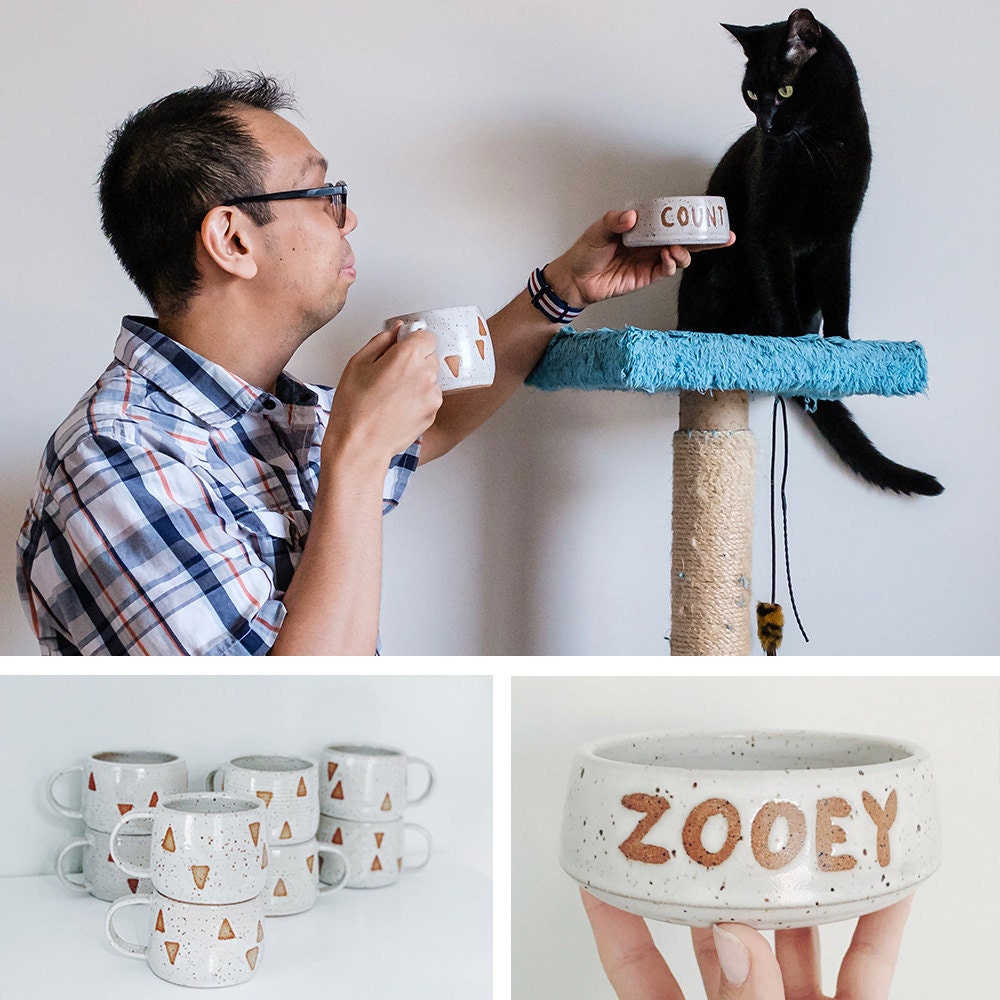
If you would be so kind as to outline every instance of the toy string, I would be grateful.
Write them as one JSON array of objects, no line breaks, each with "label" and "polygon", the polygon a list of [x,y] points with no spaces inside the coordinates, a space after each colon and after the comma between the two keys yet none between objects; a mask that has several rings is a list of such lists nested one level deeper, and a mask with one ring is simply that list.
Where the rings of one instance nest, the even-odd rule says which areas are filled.
[{"label": "toy string", "polygon": [[771,543],[771,603],[776,604],[776,535],[775,512],[775,470],[778,408],[780,403],[783,427],[783,466],[780,487],[780,497],[782,514],[785,567],[790,600],[797,625],[806,643],[810,641],[803,627],[797,610],[791,578],[788,539],[786,486],[788,470],[788,437],[787,414],[784,397],[775,396],[772,418],[772,429],[770,471],[770,521]]}]

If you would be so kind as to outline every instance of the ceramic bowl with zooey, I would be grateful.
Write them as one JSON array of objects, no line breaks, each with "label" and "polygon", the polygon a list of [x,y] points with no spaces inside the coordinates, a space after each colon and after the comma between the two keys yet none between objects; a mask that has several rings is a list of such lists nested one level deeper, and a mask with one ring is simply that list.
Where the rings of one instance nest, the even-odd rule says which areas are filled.
[{"label": "ceramic bowl with zooey", "polygon": [[566,872],[591,893],[617,907],[653,919],[699,927],[732,920],[763,929],[804,927],[847,919],[884,908],[912,893],[940,864],[941,835],[934,778],[928,753],[916,745],[889,738],[824,732],[766,731],[733,735],[717,733],[647,733],[601,739],[581,747],[573,757],[562,823],[560,863]]},{"label": "ceramic bowl with zooey", "polygon": [[676,245],[691,246],[724,244],[729,240],[730,228],[729,217],[725,199],[718,196],[699,195],[666,197],[629,202],[625,208],[636,211],[638,218],[635,226],[622,235],[623,244],[630,247]]}]

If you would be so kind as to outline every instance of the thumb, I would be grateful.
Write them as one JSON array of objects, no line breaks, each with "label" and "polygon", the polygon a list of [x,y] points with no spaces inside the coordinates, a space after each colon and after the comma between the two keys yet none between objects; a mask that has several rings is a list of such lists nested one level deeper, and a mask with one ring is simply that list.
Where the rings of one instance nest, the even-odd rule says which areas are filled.
[{"label": "thumb", "polygon": [[720,974],[718,991],[713,1000],[784,1000],[784,991],[779,965],[765,938],[758,932],[739,923],[713,926],[713,938]]}]

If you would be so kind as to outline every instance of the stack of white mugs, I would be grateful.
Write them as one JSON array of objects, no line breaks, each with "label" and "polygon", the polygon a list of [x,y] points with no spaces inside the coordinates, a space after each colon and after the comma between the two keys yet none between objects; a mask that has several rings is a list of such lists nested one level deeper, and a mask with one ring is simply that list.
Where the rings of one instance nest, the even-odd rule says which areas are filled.
[{"label": "stack of white mugs", "polygon": [[[153,809],[163,797],[188,790],[188,774],[185,762],[174,754],[138,751],[134,752],[103,752],[91,756],[81,763],[57,772],[50,778],[46,787],[46,800],[58,815],[85,822],[84,834],[61,850],[56,863],[56,872],[61,881],[72,890],[89,893],[99,899],[110,901],[129,894],[148,893],[151,887],[149,880],[128,875],[113,862],[110,847],[110,833],[124,816],[134,811]],[[147,824],[122,837],[119,847],[121,857],[136,866],[148,866],[150,851],[150,828]],[[77,774],[76,783],[80,786],[79,807],[67,806],[57,796],[56,791],[65,791],[66,777]],[[82,848],[82,880],[72,879],[67,869],[79,848]]]},{"label": "stack of white mugs", "polygon": [[[225,765],[212,771],[206,779],[206,788],[212,791],[221,780],[220,790],[229,795],[259,799],[264,802],[269,850],[268,880],[265,892],[265,913],[269,916],[288,915],[309,911],[320,894],[325,895],[345,886],[349,869],[346,857],[334,846],[317,844],[316,836],[319,819],[319,782],[316,762],[296,757],[268,755],[236,757]],[[331,869],[339,869],[339,877],[319,887],[319,861],[321,857],[336,859]]]},{"label": "stack of white mugs", "polygon": [[[428,798],[436,777],[429,763],[383,746],[328,746],[320,763],[300,757],[269,755],[240,756],[208,773],[205,792],[188,792],[187,766],[176,754],[140,751],[99,753],[52,776],[46,788],[47,801],[57,814],[85,822],[85,834],[62,849],[57,860],[57,875],[70,888],[112,902],[105,920],[105,934],[112,947],[123,955],[143,959],[158,977],[174,984],[203,987],[234,985],[249,980],[257,969],[263,950],[265,918],[309,911],[319,897],[344,887],[369,888],[394,884],[402,874],[425,866],[433,849],[429,832],[403,819],[403,808]],[[128,906],[148,907],[148,932],[141,943],[125,939],[115,925],[116,914]],[[76,772],[80,775],[81,805],[74,809],[55,796],[61,780]],[[406,859],[406,832],[419,833],[427,847],[415,864]],[[427,771],[419,794],[408,795],[408,771],[415,766]],[[82,847],[82,878],[78,881],[67,872],[68,858]]]},{"label": "stack of white mugs", "polygon": [[[342,744],[324,747],[320,762],[320,798],[319,843],[337,846],[347,857],[346,885],[350,888],[377,888],[395,884],[403,874],[421,869],[429,861],[433,847],[430,833],[422,826],[404,820],[404,809],[427,799],[434,787],[435,772],[429,763],[395,748],[375,745]],[[419,860],[411,861],[407,855],[406,833],[413,833],[424,840],[425,848]],[[319,872],[322,882],[339,883],[343,872],[324,861]],[[425,777],[418,792],[410,793],[408,779],[411,768],[425,771]]]}]

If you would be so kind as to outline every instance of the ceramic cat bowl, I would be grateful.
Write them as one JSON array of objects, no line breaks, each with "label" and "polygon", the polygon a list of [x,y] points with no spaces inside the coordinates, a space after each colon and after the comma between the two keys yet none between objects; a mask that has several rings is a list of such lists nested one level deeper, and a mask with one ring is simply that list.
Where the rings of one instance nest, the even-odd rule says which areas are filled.
[{"label": "ceramic cat bowl", "polygon": [[637,224],[622,236],[623,243],[630,247],[674,245],[703,245],[724,244],[729,240],[730,229],[728,211],[724,198],[715,196],[677,196],[630,202],[625,209],[634,209],[638,216]]},{"label": "ceramic cat bowl", "polygon": [[934,781],[927,752],[916,746],[890,739],[834,733],[767,731],[740,735],[701,733],[651,733],[602,739],[580,748],[573,759],[563,817],[560,862],[565,871],[594,895],[622,909],[661,921],[703,927],[722,921],[742,922],[761,929],[804,927],[851,918],[883,908],[908,895],[940,865],[941,840]]}]

